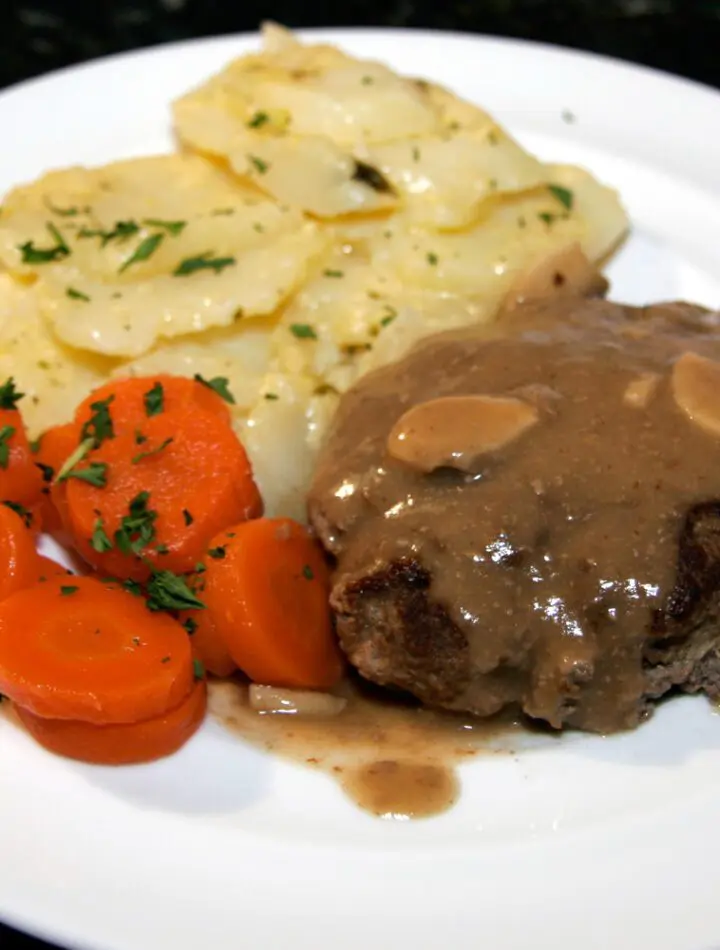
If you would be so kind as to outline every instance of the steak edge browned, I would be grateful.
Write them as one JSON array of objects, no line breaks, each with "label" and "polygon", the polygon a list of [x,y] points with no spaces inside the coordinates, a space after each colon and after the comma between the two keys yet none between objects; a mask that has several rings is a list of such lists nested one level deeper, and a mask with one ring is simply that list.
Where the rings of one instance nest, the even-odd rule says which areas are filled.
[{"label": "steak edge browned", "polygon": [[[558,728],[567,725],[605,733],[634,726],[649,713],[650,702],[674,687],[720,696],[720,397],[718,435],[702,401],[714,383],[714,364],[708,363],[703,386],[678,382],[678,361],[687,353],[720,361],[716,315],[684,303],[634,309],[600,300],[568,299],[524,306],[492,327],[443,334],[419,344],[406,358],[363,379],[344,397],[318,465],[308,504],[311,521],[338,563],[331,597],[340,641],[351,663],[368,679],[411,692],[426,704],[488,716],[511,703]],[[388,453],[388,435],[409,409],[438,398],[478,395],[522,400],[535,406],[539,421],[508,444],[486,453],[462,472],[448,465],[424,472]],[[462,433],[458,420],[448,420],[448,431]]]}]

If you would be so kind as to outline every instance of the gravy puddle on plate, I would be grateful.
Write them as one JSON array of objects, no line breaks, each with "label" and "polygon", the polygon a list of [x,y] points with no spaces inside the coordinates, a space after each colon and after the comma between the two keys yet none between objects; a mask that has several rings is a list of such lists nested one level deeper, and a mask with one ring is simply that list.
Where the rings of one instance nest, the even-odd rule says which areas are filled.
[{"label": "gravy puddle on plate", "polygon": [[388,697],[348,679],[335,692],[348,700],[345,709],[334,717],[310,718],[284,713],[259,713],[249,706],[248,686],[240,681],[211,681],[208,710],[231,731],[256,747],[329,774],[359,807],[381,818],[400,819],[428,817],[445,811],[457,801],[461,790],[456,766],[473,756],[511,753],[513,736],[522,728],[517,712],[484,720],[426,709],[407,701]]}]

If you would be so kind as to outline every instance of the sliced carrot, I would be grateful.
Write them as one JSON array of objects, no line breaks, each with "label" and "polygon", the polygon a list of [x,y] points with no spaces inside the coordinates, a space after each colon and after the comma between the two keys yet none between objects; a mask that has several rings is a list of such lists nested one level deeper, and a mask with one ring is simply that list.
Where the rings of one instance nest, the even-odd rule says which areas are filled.
[{"label": "sliced carrot", "polygon": [[142,598],[89,577],[56,578],[17,592],[0,603],[0,693],[34,713],[48,718],[77,719],[98,724],[133,722],[158,716],[180,704],[190,691],[193,681],[193,665],[189,640],[181,625],[164,613],[150,613]]},{"label": "sliced carrot", "polygon": [[333,685],[342,674],[342,663],[333,632],[328,601],[329,573],[320,547],[300,524],[288,519],[258,519],[233,526],[212,540],[202,597],[217,629],[237,665],[254,681],[286,687],[326,688]]},{"label": "sliced carrot", "polygon": [[142,580],[150,574],[149,565],[179,573],[191,571],[204,554],[207,545],[214,534],[230,523],[259,515],[263,507],[246,453],[232,429],[216,415],[196,409],[191,412],[178,409],[147,418],[140,445],[133,433],[125,432],[105,441],[77,466],[78,471],[101,465],[104,484],[94,485],[78,477],[67,481],[67,523],[75,546],[83,558],[103,575]]},{"label": "sliced carrot", "polygon": [[0,504],[0,566],[0,602],[18,591],[31,586],[36,582],[40,567],[40,559],[35,547],[35,538],[24,522],[22,517],[4,504]]},{"label": "sliced carrot", "polygon": [[65,483],[53,485],[55,478],[65,462],[78,447],[80,440],[80,428],[75,422],[51,427],[41,436],[38,448],[33,458],[43,480],[42,499],[40,506],[40,513],[43,529],[50,533],[57,533],[63,527],[60,511],[64,505]]},{"label": "sliced carrot", "polygon": [[39,583],[43,583],[56,578],[66,578],[74,576],[73,572],[66,568],[60,564],[45,556],[38,555],[39,568],[38,573],[31,584]]},{"label": "sliced carrot", "polygon": [[0,500],[13,502],[27,508],[40,501],[42,485],[42,477],[39,470],[35,466],[26,431],[20,412],[16,409],[0,409]]},{"label": "sliced carrot", "polygon": [[[229,424],[230,413],[227,403],[209,386],[185,377],[161,374],[147,377],[129,377],[112,380],[95,390],[80,404],[75,414],[75,422],[86,427],[99,407],[105,404],[110,417],[113,432],[116,436],[128,430],[144,432],[145,422],[156,415],[177,410],[192,411],[199,409],[213,414]],[[86,434],[92,434],[92,424],[89,433],[86,428]]]},{"label": "sliced carrot", "polygon": [[[178,615],[178,621],[182,624],[189,634],[193,655],[203,666],[208,672],[220,677],[227,677],[237,670],[237,665],[232,658],[226,645],[217,628],[209,611],[205,609],[181,611]],[[191,582],[189,586],[193,589],[202,601],[203,591]]]},{"label": "sliced carrot", "polygon": [[204,680],[198,680],[190,693],[177,707],[157,717],[139,722],[103,725],[96,725],[82,721],[50,719],[40,717],[21,707],[15,707],[18,718],[35,740],[46,749],[61,756],[94,764],[115,765],[139,764],[169,756],[178,750],[191,738],[203,721],[207,702],[207,688]]}]

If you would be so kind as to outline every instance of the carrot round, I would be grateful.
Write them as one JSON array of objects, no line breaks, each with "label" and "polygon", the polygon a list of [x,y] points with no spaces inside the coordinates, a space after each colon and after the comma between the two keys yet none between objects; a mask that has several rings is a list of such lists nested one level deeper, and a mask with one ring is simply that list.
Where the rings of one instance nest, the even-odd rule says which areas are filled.
[{"label": "carrot round", "polygon": [[42,485],[42,477],[34,462],[25,427],[18,409],[0,409],[0,500],[13,502],[28,508],[40,500]]},{"label": "carrot round", "polygon": [[89,577],[55,578],[15,593],[0,604],[0,693],[39,716],[61,719],[77,719],[98,724],[133,722],[158,716],[180,704],[190,691],[193,681],[193,665],[189,640],[181,625],[164,613],[150,613],[142,598]]},{"label": "carrot round", "polygon": [[66,578],[74,576],[73,572],[49,558],[43,555],[38,555],[38,572],[31,584],[39,583],[43,583],[56,578]]},{"label": "carrot round", "polygon": [[115,765],[137,764],[152,761],[172,754],[184,745],[202,723],[206,709],[207,693],[205,680],[200,680],[179,706],[157,717],[139,722],[103,725],[96,725],[82,721],[50,719],[40,717],[21,707],[15,707],[18,718],[35,740],[46,749],[61,756],[94,764]]},{"label": "carrot round", "polygon": [[35,547],[35,538],[23,520],[15,511],[3,504],[0,504],[0,602],[18,591],[31,586],[36,582],[40,568],[40,559]]},{"label": "carrot round", "polygon": [[[203,666],[207,671],[219,677],[227,677],[237,670],[237,665],[231,656],[224,640],[219,632],[211,614],[208,609],[183,611],[178,614],[178,619],[190,635],[190,639],[193,655]],[[195,588],[198,597],[202,600],[203,596],[202,590]]]},{"label": "carrot round", "polygon": [[80,470],[101,466],[103,484],[97,485],[77,477],[67,481],[67,526],[80,555],[102,574],[139,580],[147,578],[151,566],[179,573],[190,571],[205,553],[206,546],[214,534],[230,523],[259,515],[263,507],[245,450],[232,429],[220,417],[197,409],[168,411],[146,419],[140,444],[134,434],[127,431],[105,441],[76,467]]},{"label": "carrot round", "polygon": [[99,407],[106,406],[115,436],[126,431],[143,430],[146,420],[162,413],[180,410],[191,412],[197,409],[212,413],[227,423],[231,422],[228,404],[209,386],[185,377],[160,374],[146,377],[129,377],[112,380],[92,392],[78,407],[75,414],[75,422],[81,426],[87,426]]},{"label": "carrot round", "polygon": [[332,686],[342,675],[342,663],[333,632],[328,602],[329,574],[321,549],[303,526],[291,520],[266,518],[242,523],[220,534],[211,542],[203,598],[213,622],[237,665],[254,681],[288,687],[324,688]]},{"label": "carrot round", "polygon": [[56,533],[63,527],[60,511],[64,505],[65,483],[53,485],[54,480],[65,462],[78,447],[80,440],[80,428],[74,422],[49,428],[40,438],[38,448],[33,457],[34,463],[39,470],[43,481],[40,515],[43,529],[50,533]]}]

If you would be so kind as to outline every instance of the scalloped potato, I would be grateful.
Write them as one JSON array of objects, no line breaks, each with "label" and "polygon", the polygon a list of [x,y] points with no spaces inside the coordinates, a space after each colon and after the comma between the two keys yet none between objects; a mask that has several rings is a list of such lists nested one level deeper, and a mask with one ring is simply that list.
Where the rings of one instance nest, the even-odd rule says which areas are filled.
[{"label": "scalloped potato", "polygon": [[480,108],[430,81],[400,76],[382,63],[359,60],[329,45],[304,45],[283,28],[268,26],[262,51],[236,59],[171,106],[182,149],[179,153],[55,171],[8,192],[0,216],[0,368],[32,396],[24,405],[32,433],[67,419],[88,390],[109,376],[164,372],[227,378],[235,399],[233,420],[249,451],[268,511],[303,517],[305,486],[339,397],[360,375],[402,356],[414,342],[433,332],[492,320],[524,275],[571,250],[597,264],[613,250],[628,227],[618,196],[580,168],[540,163]]}]

